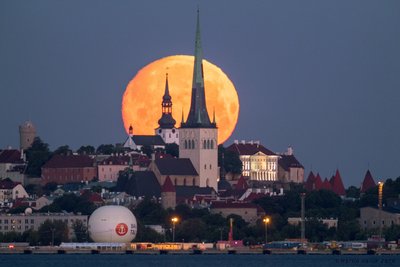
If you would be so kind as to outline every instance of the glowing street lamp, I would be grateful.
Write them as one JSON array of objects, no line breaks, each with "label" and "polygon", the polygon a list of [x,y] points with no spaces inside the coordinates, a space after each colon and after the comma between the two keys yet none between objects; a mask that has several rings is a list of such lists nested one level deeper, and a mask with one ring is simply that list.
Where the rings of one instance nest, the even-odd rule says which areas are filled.
[{"label": "glowing street lamp", "polygon": [[382,234],[382,208],[383,190],[383,182],[378,182],[378,199],[379,217],[379,238],[380,238],[379,242],[381,242]]},{"label": "glowing street lamp", "polygon": [[173,217],[172,219],[171,217],[172,227],[173,225],[172,230],[172,236],[173,234],[172,238],[172,242],[175,242],[175,226],[179,219],[177,218],[179,217]]},{"label": "glowing street lamp", "polygon": [[268,226],[269,221],[270,223],[270,219],[269,217],[265,217],[263,220],[263,221],[265,225],[265,242],[267,245],[268,239],[268,232],[267,234]]}]

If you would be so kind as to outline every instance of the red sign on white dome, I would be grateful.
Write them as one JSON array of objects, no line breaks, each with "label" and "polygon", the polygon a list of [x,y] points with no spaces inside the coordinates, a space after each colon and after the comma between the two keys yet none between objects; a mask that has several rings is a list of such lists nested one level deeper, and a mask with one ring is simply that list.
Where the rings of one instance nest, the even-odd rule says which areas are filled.
[{"label": "red sign on white dome", "polygon": [[116,232],[119,236],[123,236],[127,234],[126,233],[128,232],[128,226],[124,223],[120,223],[116,226],[115,230]]}]

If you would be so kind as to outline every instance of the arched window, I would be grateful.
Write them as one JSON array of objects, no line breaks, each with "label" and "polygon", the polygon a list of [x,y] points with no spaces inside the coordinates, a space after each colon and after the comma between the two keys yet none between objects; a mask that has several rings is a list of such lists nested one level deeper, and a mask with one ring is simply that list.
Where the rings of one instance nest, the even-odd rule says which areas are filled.
[{"label": "arched window", "polygon": [[207,140],[207,149],[210,149],[210,140]]},{"label": "arched window", "polygon": [[191,149],[191,140],[188,140],[188,149]]},{"label": "arched window", "polygon": [[206,186],[209,187],[209,179],[207,177],[206,182]]},{"label": "arched window", "polygon": [[195,186],[196,185],[195,180],[195,178],[193,178],[192,185]]},{"label": "arched window", "polygon": [[211,149],[214,149],[214,143],[212,139],[211,142]]},{"label": "arched window", "polygon": [[184,148],[187,149],[188,147],[187,140],[185,140],[184,144]]},{"label": "arched window", "polygon": [[192,149],[195,149],[195,143],[193,139],[192,142]]},{"label": "arched window", "polygon": [[206,140],[204,140],[203,147],[203,149],[206,149]]},{"label": "arched window", "polygon": [[186,186],[186,178],[184,178],[183,183],[184,186]]}]

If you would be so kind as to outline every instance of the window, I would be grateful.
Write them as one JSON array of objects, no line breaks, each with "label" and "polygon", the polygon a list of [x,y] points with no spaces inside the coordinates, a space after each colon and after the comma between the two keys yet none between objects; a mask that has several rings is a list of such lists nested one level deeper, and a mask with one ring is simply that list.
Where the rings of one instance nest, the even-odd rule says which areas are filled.
[{"label": "window", "polygon": [[214,143],[212,139],[211,142],[211,149],[214,149]]},{"label": "window", "polygon": [[34,224],[34,219],[31,219],[31,224]]},{"label": "window", "polygon": [[209,165],[210,169],[212,169],[212,165],[211,164]]},{"label": "window", "polygon": [[206,169],[207,165],[206,167],[206,163],[204,166],[204,169]]},{"label": "window", "polygon": [[5,219],[4,222],[4,224],[8,224],[8,219]]},{"label": "window", "polygon": [[204,140],[203,145],[203,149],[206,149],[206,140]]},{"label": "window", "polygon": [[184,144],[184,148],[187,149],[188,148],[187,144],[187,140],[185,140]]},{"label": "window", "polygon": [[184,186],[186,186],[186,178],[184,178],[183,183]]},{"label": "window", "polygon": [[[195,178],[193,178],[192,185],[195,186],[196,185],[195,182]],[[393,220],[392,223],[393,225]]]},{"label": "window", "polygon": [[195,143],[193,139],[192,142],[192,149],[195,149]]}]

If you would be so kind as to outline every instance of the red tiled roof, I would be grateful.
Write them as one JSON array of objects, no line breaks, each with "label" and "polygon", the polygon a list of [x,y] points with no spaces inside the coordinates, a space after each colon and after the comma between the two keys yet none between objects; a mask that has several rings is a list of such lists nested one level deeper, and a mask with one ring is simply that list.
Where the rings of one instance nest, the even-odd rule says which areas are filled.
[{"label": "red tiled roof", "polygon": [[368,169],[367,172],[365,175],[361,188],[360,192],[363,193],[364,193],[370,189],[376,186],[376,184],[372,176],[370,171]]},{"label": "red tiled roof", "polygon": [[12,189],[19,184],[21,183],[14,182],[8,179],[5,179],[0,181],[0,189]]},{"label": "red tiled roof", "polygon": [[321,189],[322,185],[322,180],[318,172],[317,175],[315,178],[315,184],[314,189],[317,190]]},{"label": "red tiled roof", "polygon": [[328,179],[326,178],[325,178],[321,186],[321,189],[330,190],[332,190],[332,187]]},{"label": "red tiled roof", "polygon": [[86,155],[55,155],[47,162],[46,162],[42,168],[79,168],[90,167],[94,167],[94,160],[88,156]]},{"label": "red tiled roof", "polygon": [[4,150],[0,152],[0,163],[23,163],[23,160],[21,159],[21,155],[20,151],[13,149],[7,149],[9,150]]},{"label": "red tiled roof", "polygon": [[248,185],[243,175],[239,178],[239,179],[236,185],[235,186],[235,190],[244,190],[248,188]]},{"label": "red tiled roof", "polygon": [[335,175],[330,181],[330,182],[332,186],[332,191],[336,193],[336,194],[340,196],[344,196],[346,194],[345,189],[343,184],[342,179],[340,175],[339,170],[336,170],[336,174]]},{"label": "red tiled roof", "polygon": [[172,182],[169,176],[166,176],[166,178],[163,185],[162,184],[161,192],[176,192],[175,187]]},{"label": "red tiled roof", "polygon": [[266,148],[262,145],[253,143],[254,144],[249,143],[243,144],[241,143],[237,144],[235,143],[226,148],[227,150],[235,152],[239,154],[240,155],[253,155],[259,152],[261,152],[267,155],[276,155],[275,153]]}]

